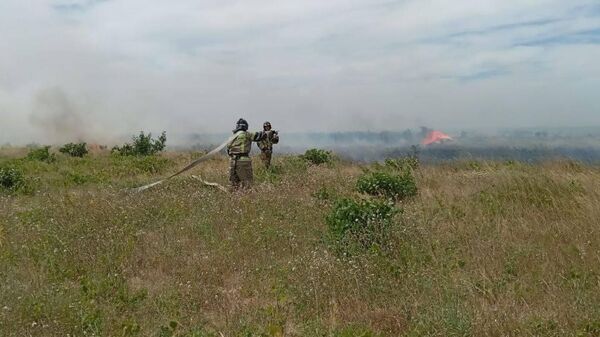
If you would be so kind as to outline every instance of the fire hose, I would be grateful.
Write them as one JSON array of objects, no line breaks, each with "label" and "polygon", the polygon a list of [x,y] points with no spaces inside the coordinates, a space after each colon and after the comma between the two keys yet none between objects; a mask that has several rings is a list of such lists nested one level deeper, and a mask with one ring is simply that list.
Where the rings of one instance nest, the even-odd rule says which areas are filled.
[{"label": "fire hose", "polygon": [[[187,171],[188,171],[218,153],[224,148],[239,135],[243,131],[238,131],[223,143],[203,156],[199,158],[183,168],[179,171],[163,179],[150,184],[145,185],[137,188],[132,189],[133,192],[141,192],[156,186]],[[214,186],[219,185],[214,183],[209,183],[205,181],[200,178],[194,177],[199,180],[205,184],[210,186]]]}]

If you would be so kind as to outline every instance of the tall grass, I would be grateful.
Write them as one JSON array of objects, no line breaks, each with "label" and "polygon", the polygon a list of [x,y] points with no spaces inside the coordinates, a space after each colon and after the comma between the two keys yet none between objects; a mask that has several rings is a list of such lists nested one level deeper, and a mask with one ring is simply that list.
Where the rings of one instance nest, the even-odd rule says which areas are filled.
[{"label": "tall grass", "polygon": [[[123,188],[140,185],[166,175],[192,159],[190,154],[182,153],[147,159],[93,155],[83,158],[58,157],[53,164],[1,156],[0,163],[19,169],[35,190],[29,194],[0,192],[0,329],[2,336],[452,336],[598,336],[600,332],[600,234],[600,168],[563,162],[528,165],[517,163],[458,163],[420,167],[415,173],[420,194],[402,202],[403,213],[386,232],[386,249],[376,254],[357,254],[342,259],[323,238],[328,234],[326,219],[338,198],[356,198],[355,183],[363,171],[360,166],[342,162],[324,166],[307,166],[292,158],[276,158],[272,172],[264,171],[256,164],[257,185],[251,192],[226,194],[185,176],[140,194],[123,193]],[[226,184],[227,159],[217,157],[195,171],[206,179]]]}]

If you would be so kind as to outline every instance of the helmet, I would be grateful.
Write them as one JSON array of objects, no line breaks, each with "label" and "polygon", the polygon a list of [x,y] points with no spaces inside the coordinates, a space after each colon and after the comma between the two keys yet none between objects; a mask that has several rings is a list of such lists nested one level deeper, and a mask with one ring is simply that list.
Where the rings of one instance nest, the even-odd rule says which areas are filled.
[{"label": "helmet", "polygon": [[245,119],[241,118],[237,121],[236,126],[236,127],[234,131],[235,132],[242,130],[240,131],[247,131],[249,126],[247,121]]},{"label": "helmet", "polygon": [[266,130],[267,128],[270,129],[272,128],[271,123],[268,121],[266,121],[265,123],[264,121],[263,128],[264,129]]}]

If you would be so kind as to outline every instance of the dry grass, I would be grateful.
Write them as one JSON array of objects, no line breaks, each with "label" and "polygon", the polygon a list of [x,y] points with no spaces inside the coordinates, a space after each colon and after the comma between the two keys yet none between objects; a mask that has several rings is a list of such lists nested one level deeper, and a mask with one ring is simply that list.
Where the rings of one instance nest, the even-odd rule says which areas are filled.
[{"label": "dry grass", "polygon": [[[185,176],[141,194],[125,194],[121,189],[143,184],[174,170],[191,159],[192,154],[169,154],[162,159],[132,160],[98,154],[86,159],[60,157],[54,164],[34,163],[12,159],[13,154],[0,157],[0,163],[21,167],[29,179],[30,191],[16,194],[0,193],[0,331],[3,336],[473,336],[600,336],[600,168],[559,161],[535,166],[513,163],[460,163],[422,167],[417,173],[419,196],[398,204],[405,212],[397,216],[388,248],[349,258],[333,255],[323,239],[327,230],[324,220],[335,198],[355,195],[354,184],[362,168],[349,163],[307,168],[293,158],[277,158],[274,173],[264,172],[255,161],[257,184],[251,192],[228,195]],[[226,160],[219,157],[193,172],[213,181],[226,183]]]}]

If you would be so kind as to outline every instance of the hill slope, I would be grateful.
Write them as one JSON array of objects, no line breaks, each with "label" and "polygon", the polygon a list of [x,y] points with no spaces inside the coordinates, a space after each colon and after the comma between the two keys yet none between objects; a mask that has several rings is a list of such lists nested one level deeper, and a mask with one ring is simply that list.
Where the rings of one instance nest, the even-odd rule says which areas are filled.
[{"label": "hill slope", "polygon": [[[141,185],[172,171],[192,159],[189,153],[169,153],[162,157],[141,159],[97,155],[82,159],[60,157],[52,164],[3,157],[0,165],[18,167],[27,176],[29,188],[17,193],[0,192],[0,328],[6,336],[503,336],[599,336],[600,325],[600,168],[563,161],[538,165],[474,162],[421,167],[416,173],[419,195],[395,205],[404,211],[396,215],[386,246],[346,257],[333,252],[325,238],[328,230],[324,220],[337,197],[359,198],[354,186],[362,167],[349,163],[310,167],[293,157],[277,158],[274,172],[264,172],[256,160],[256,187],[249,193],[228,194],[205,186],[190,177],[182,177],[139,195],[122,192],[122,188]],[[226,183],[227,159],[218,158],[195,170],[209,180]]]}]

